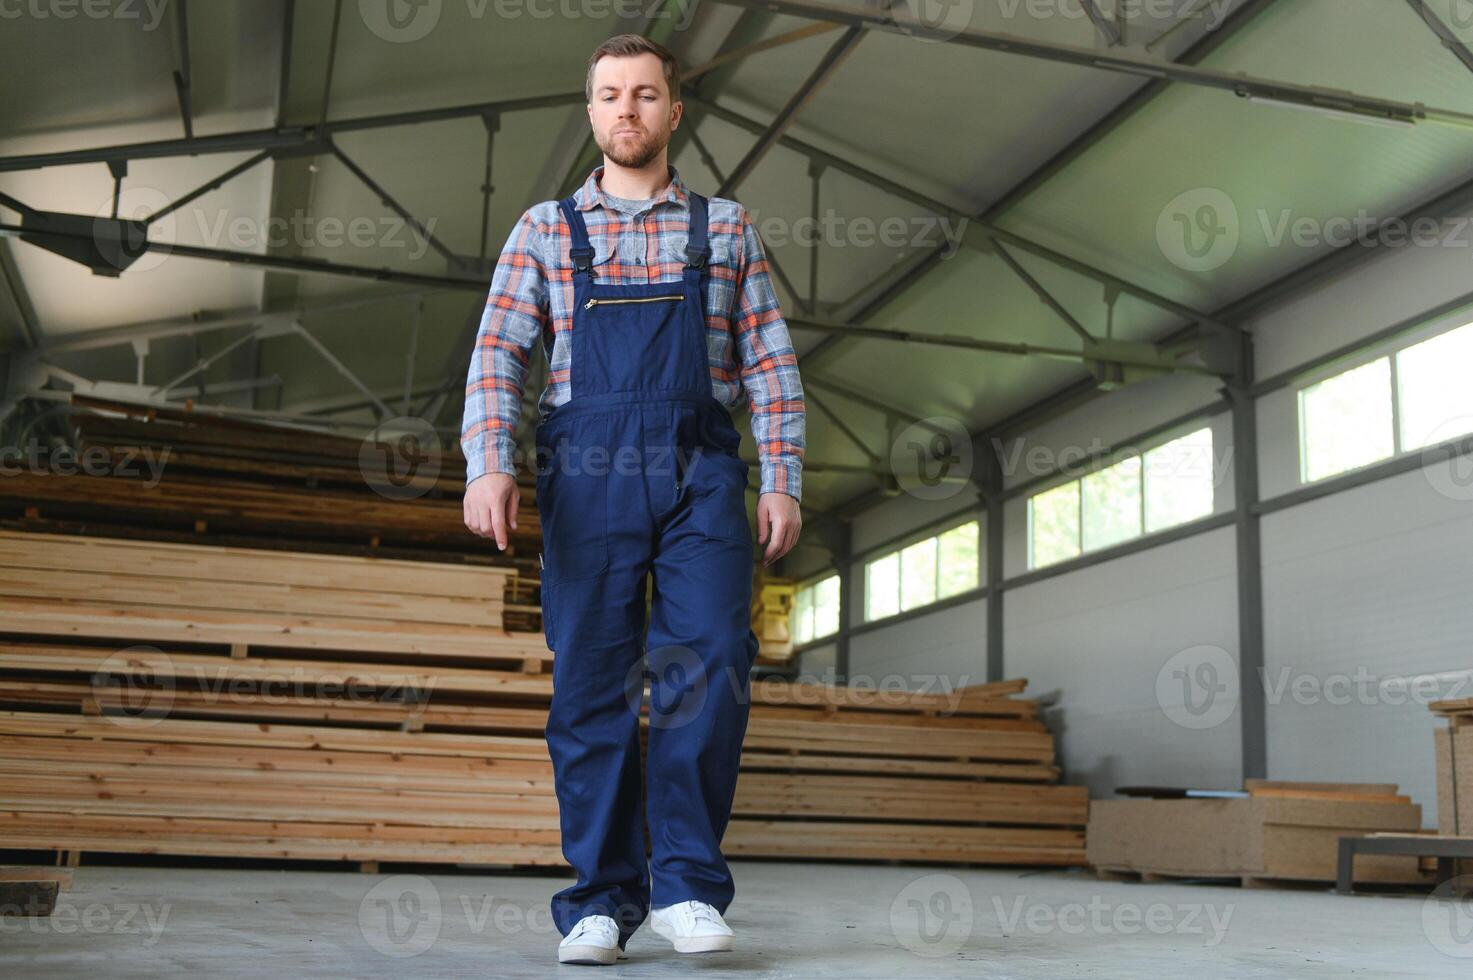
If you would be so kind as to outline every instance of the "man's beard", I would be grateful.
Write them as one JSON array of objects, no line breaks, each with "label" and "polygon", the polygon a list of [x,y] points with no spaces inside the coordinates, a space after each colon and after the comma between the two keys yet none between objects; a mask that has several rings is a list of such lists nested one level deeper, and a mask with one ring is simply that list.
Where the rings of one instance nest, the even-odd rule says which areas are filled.
[{"label": "man's beard", "polygon": [[631,143],[615,138],[609,138],[608,142],[599,141],[600,150],[613,162],[619,166],[630,169],[641,169],[658,157],[668,144],[669,134],[649,133],[637,143]]}]

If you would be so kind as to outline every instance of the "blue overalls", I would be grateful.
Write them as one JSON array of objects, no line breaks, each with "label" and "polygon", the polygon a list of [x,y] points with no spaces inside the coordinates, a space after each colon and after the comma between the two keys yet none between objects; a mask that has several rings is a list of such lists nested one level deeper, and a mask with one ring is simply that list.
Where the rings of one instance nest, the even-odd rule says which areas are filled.
[{"label": "blue overalls", "polygon": [[[571,197],[559,203],[571,230],[574,293],[570,397],[537,424],[537,501],[543,536],[542,605],[547,643],[554,650],[553,693],[545,734],[553,762],[564,855],[579,878],[552,898],[553,921],[564,936],[584,915],[607,914],[619,923],[621,948],[653,908],[698,899],[726,912],[735,888],[720,846],[731,810],[749,707],[750,670],[759,648],[749,620],[754,551],[746,509],[747,465],[738,455],[741,438],[724,406],[713,397],[707,354],[704,282],[709,251],[706,199],[692,193],[687,263],[680,281],[630,285],[595,283],[587,228]],[[647,815],[643,812],[639,710],[645,676],[650,678]],[[653,587],[647,637],[645,620],[647,572]],[[645,818],[653,852],[646,865]]]}]

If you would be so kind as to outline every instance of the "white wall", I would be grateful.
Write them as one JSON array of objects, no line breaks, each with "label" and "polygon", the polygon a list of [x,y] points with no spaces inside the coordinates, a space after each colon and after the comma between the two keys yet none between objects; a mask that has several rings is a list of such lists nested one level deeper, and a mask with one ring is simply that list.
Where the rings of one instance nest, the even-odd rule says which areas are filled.
[{"label": "white wall", "polygon": [[1089,784],[1092,796],[1107,797],[1121,784],[1159,784],[1219,788],[1240,787],[1241,762],[1239,713],[1230,694],[1222,703],[1222,719],[1204,730],[1182,727],[1168,712],[1174,682],[1165,680],[1168,702],[1163,705],[1157,684],[1173,656],[1205,646],[1222,652],[1204,654],[1205,659],[1226,658],[1236,667],[1237,650],[1235,545],[1233,528],[1223,528],[1004,592],[1004,656],[1006,677],[1028,677],[1030,693],[1058,698],[1046,716],[1058,739],[1067,782]]},{"label": "white wall", "polygon": [[1251,320],[1246,326],[1253,332],[1257,377],[1266,378],[1297,367],[1314,357],[1367,336],[1459,297],[1470,290],[1469,271],[1473,250],[1466,242],[1460,247],[1412,247],[1383,250],[1379,256],[1334,279],[1328,280]]},{"label": "white wall", "polygon": [[[1440,463],[1267,514],[1262,520],[1268,768],[1271,779],[1396,782],[1422,806],[1425,826],[1436,822],[1432,733],[1436,725],[1424,704],[1434,689],[1473,697],[1467,681],[1473,664],[1473,605],[1468,602],[1473,546],[1473,504],[1463,461]],[[1271,377],[1456,299],[1468,290],[1468,247],[1390,249],[1375,259],[1262,315],[1253,322],[1258,376]],[[1464,313],[1434,319],[1412,332],[1306,376],[1258,401],[1260,495],[1266,502],[1299,488],[1297,387],[1469,320]]]},{"label": "white wall", "polygon": [[943,690],[986,682],[986,600],[976,600],[853,636],[850,641],[850,678],[864,677],[871,683],[899,687],[902,680],[907,690],[938,690],[932,685],[941,684]]},{"label": "white wall", "polygon": [[1266,515],[1263,522],[1268,760],[1270,779],[1394,782],[1423,806],[1424,825],[1435,826],[1436,802],[1432,744],[1433,719],[1425,704],[1437,696],[1473,697],[1473,602],[1469,602],[1473,547],[1473,511],[1467,499],[1450,499],[1429,476],[1446,476],[1453,464],[1443,462],[1429,470],[1407,473]]}]

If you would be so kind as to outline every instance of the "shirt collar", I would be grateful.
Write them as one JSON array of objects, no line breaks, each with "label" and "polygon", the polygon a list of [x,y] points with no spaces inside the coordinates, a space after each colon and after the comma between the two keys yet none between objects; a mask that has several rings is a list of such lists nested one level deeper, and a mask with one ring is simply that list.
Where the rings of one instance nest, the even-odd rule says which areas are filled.
[{"label": "shirt collar", "polygon": [[[593,170],[574,196],[576,210],[587,211],[598,205],[611,210],[601,188],[600,181],[605,168],[603,164]],[[685,184],[674,167],[667,163],[670,181],[664,195],[656,198],[657,202],[673,202],[685,207],[689,206],[688,192]]]}]

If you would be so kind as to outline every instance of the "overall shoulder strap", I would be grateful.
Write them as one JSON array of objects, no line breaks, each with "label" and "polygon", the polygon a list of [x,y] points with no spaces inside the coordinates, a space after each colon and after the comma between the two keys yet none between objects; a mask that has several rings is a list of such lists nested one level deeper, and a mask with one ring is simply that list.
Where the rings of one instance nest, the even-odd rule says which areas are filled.
[{"label": "overall shoulder strap", "polygon": [[709,219],[707,198],[692,191],[688,192],[690,217],[687,250],[687,268],[704,269],[710,254],[708,226]]},{"label": "overall shoulder strap", "polygon": [[559,201],[559,206],[570,229],[571,239],[570,257],[573,263],[575,272],[591,276],[591,270],[594,251],[589,240],[586,226],[581,213],[577,209],[574,197],[570,196]]}]

